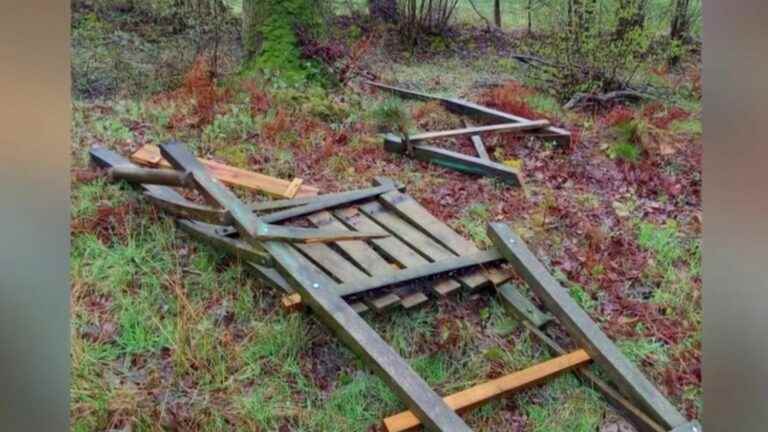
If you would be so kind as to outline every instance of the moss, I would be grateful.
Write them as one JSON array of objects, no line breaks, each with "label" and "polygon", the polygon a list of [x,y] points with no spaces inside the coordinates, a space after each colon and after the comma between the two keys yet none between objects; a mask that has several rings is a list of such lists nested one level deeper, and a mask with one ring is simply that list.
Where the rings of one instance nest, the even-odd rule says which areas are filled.
[{"label": "moss", "polygon": [[309,80],[313,80],[319,76],[319,68],[315,61],[302,60],[296,31],[300,28],[314,29],[318,28],[319,20],[315,6],[310,0],[286,0],[269,2],[268,11],[264,12],[266,18],[260,28],[262,44],[260,53],[254,58],[246,62],[243,72],[245,76],[252,76],[260,72],[290,85],[303,83]]}]

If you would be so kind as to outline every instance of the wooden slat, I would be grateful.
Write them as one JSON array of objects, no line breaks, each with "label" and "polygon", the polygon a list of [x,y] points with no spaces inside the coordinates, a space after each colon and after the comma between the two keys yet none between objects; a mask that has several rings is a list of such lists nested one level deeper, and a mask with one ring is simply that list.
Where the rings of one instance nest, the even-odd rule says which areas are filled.
[{"label": "wooden slat", "polygon": [[[211,160],[199,159],[211,172],[214,176],[226,184],[234,186],[239,186],[276,196],[288,198],[317,195],[319,191],[317,188],[303,184],[293,193],[296,183],[284,180],[222,164]],[[159,147],[151,145],[145,145],[130,156],[132,160],[143,165],[157,167],[161,166],[166,167],[172,166],[162,156]]]},{"label": "wooden slat", "polygon": [[[414,251],[407,245],[397,238],[393,236],[386,238],[372,240],[372,243],[384,253],[401,266],[406,268],[410,267],[419,266],[428,263],[429,261]],[[334,214],[340,221],[353,229],[360,230],[369,230],[376,229],[378,226],[373,220],[361,213],[356,209],[351,208],[335,211]],[[440,295],[444,295],[460,287],[460,283],[453,279],[449,278],[442,278],[430,283],[434,291]]]},{"label": "wooden slat", "polygon": [[[253,203],[249,205],[254,211],[261,212],[284,209],[312,203],[319,199],[336,199],[351,196],[365,189],[332,193],[314,196],[306,196],[290,199],[272,200]],[[399,190],[403,191],[406,189],[402,184],[394,182],[386,177],[376,177],[379,186],[390,185]]]},{"label": "wooden slat", "polygon": [[284,243],[269,241],[264,244],[265,249],[272,254],[282,274],[297,288],[302,298],[318,316],[328,326],[354,351],[365,359],[393,390],[409,407],[430,431],[470,432],[469,428],[413,370],[355,311],[337,295],[333,294],[333,283],[324,275],[302,264],[300,255]]},{"label": "wooden slat", "polygon": [[271,257],[263,251],[259,251],[253,246],[241,240],[218,235],[214,225],[212,225],[186,220],[177,220],[177,225],[183,230],[199,241],[206,243],[213,247],[224,251],[229,254],[257,264],[269,267],[273,265]]},{"label": "wooden slat", "polygon": [[160,185],[179,187],[192,187],[191,179],[189,175],[175,170],[163,169],[151,169],[125,165],[112,168],[109,171],[110,178],[114,180],[122,180],[133,183]]},{"label": "wooden slat", "polygon": [[[497,178],[513,186],[521,186],[519,171],[511,167],[488,160],[475,157],[429,145],[421,144],[416,144],[411,147],[411,158],[439,165],[466,173]],[[394,136],[388,135],[385,139],[385,150],[397,153],[405,153],[408,149],[405,142]]]},{"label": "wooden slat", "polygon": [[[480,384],[468,389],[448,396],[444,398],[445,403],[453,410],[460,412],[473,408],[510,393],[516,391],[533,386],[570,370],[587,365],[591,360],[586,351],[580,350],[549,360],[520,371]],[[417,427],[421,424],[418,418],[409,410],[389,417],[384,420],[384,424],[388,432],[401,432],[411,430]]]},{"label": "wooden slat", "polygon": [[671,430],[687,421],[678,411],[641,372],[610,340],[599,327],[579,306],[527,247],[520,237],[506,225],[501,223],[490,223],[488,231],[489,237],[528,284],[533,291],[559,320],[574,339],[589,352],[592,357],[606,372],[619,389],[637,403],[656,420]]},{"label": "wooden slat", "polygon": [[474,147],[477,153],[479,158],[490,161],[491,160],[483,140],[479,135],[474,135],[470,137]]},{"label": "wooden slat", "polygon": [[[397,191],[392,191],[380,196],[379,200],[399,216],[419,229],[453,253],[460,256],[480,252],[474,243],[461,236],[443,222],[433,215],[412,197]],[[464,276],[462,281],[473,290],[485,287],[490,284],[497,285],[509,279],[512,275],[495,267],[488,269],[482,269]]]},{"label": "wooden slat", "polygon": [[295,247],[303,253],[312,261],[341,282],[349,282],[370,279],[370,276],[366,274],[348,261],[326,244],[296,244]]},{"label": "wooden slat", "polygon": [[206,170],[196,169],[196,161],[190,159],[191,155],[178,145],[163,145],[161,149],[164,156],[178,169],[192,172],[195,180],[207,197],[220,203],[232,216],[238,229],[245,240],[266,250],[272,257],[281,275],[295,287],[302,299],[352,350],[363,356],[429,429],[437,431],[470,431],[462,419],[447,407],[443,402],[397,353],[338,295],[334,293],[336,284],[326,275],[308,263],[306,259],[288,243],[276,241],[258,241],[250,234],[260,228],[254,225],[259,220],[251,216],[251,211],[240,200],[221,191]]},{"label": "wooden slat", "polygon": [[427,132],[407,136],[410,143],[415,144],[428,140],[453,137],[461,136],[474,135],[491,132],[505,132],[526,131],[540,129],[549,125],[548,120],[536,120],[529,121],[482,126],[468,127],[461,129]]},{"label": "wooden slat", "polygon": [[155,195],[149,192],[145,192],[144,194],[148,201],[159,208],[178,218],[195,220],[211,224],[220,225],[227,225],[233,223],[229,213],[223,210],[196,204],[184,199],[177,199]]},{"label": "wooden slat", "polygon": [[336,290],[336,293],[341,296],[345,296],[362,293],[368,291],[392,285],[404,283],[431,276],[461,270],[470,267],[477,266],[497,261],[501,258],[500,253],[494,249],[469,255],[445,259],[417,267],[407,268],[389,273],[389,274],[378,275],[365,279],[353,281],[339,285]]},{"label": "wooden slat", "polygon": [[504,307],[511,315],[520,320],[528,320],[537,327],[541,327],[553,320],[552,316],[542,312],[510,282],[497,287],[497,290]]},{"label": "wooden slat", "polygon": [[[375,275],[384,274],[397,268],[382,258],[373,248],[363,241],[344,241],[335,243],[335,245],[345,252],[350,259],[369,275]],[[315,227],[321,228],[328,227],[340,230],[349,229],[328,212],[323,211],[308,216],[308,219],[312,222]],[[366,297],[366,303],[379,312],[401,302],[400,297],[393,293],[389,293],[372,298]]]}]

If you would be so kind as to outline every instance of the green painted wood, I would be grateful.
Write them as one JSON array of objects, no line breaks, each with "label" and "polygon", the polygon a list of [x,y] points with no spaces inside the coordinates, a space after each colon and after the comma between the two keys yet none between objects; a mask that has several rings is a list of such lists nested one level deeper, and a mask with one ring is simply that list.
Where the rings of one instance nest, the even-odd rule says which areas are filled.
[{"label": "green painted wood", "polygon": [[506,283],[498,287],[498,293],[506,310],[513,316],[520,320],[527,320],[537,327],[541,327],[553,320],[552,316],[543,312],[537,307],[526,297],[522,294],[514,284],[510,283]]},{"label": "green painted wood", "polygon": [[400,397],[430,431],[470,432],[469,428],[460,417],[449,408],[443,401],[413,370],[353,309],[337,295],[333,293],[335,284],[326,276],[310,266],[302,266],[302,257],[285,243],[269,241],[264,243],[265,248],[274,258],[281,272],[298,290],[303,300],[328,327],[332,329],[345,344],[366,360],[368,365],[374,368],[395,393]]},{"label": "green painted wood", "polygon": [[[432,100],[439,101],[445,108],[454,113],[471,116],[484,121],[503,121],[520,122],[530,120],[519,116],[482,106],[466,100],[455,98],[448,98],[440,97],[421,92],[386,85],[370,81],[365,81],[366,84],[389,91],[401,97],[427,101]],[[556,127],[550,126],[541,131],[532,133],[534,135],[553,139],[560,145],[566,146],[570,145],[571,139],[571,134],[566,130]]]},{"label": "green painted wood", "polygon": [[109,171],[109,176],[114,180],[123,180],[132,183],[162,185],[180,187],[188,187],[192,186],[190,176],[185,173],[173,170],[165,169],[151,169],[125,165],[113,167]]},{"label": "green painted wood", "polygon": [[[394,212],[401,218],[405,220],[456,255],[460,256],[480,252],[474,243],[463,237],[443,222],[438,219],[412,197],[397,191],[392,191],[380,196],[379,201]],[[473,290],[481,289],[490,285],[497,285],[509,279],[512,275],[495,267],[493,268],[480,270],[464,275],[462,280],[466,286]]]},{"label": "green painted wood", "polygon": [[[396,262],[402,267],[406,268],[418,266],[429,263],[429,261],[417,253],[406,244],[394,236],[386,238],[372,240],[371,243],[391,259]],[[333,212],[334,216],[338,218],[341,222],[352,229],[357,229],[370,230],[375,229],[379,226],[374,221],[354,208],[348,208]],[[429,283],[434,291],[440,295],[453,291],[461,286],[459,282],[450,278],[440,278],[435,281]]]},{"label": "green painted wood", "polygon": [[233,224],[240,234],[250,241],[261,240],[278,240],[307,243],[322,242],[360,238],[375,238],[387,235],[381,232],[375,233],[365,233],[359,232],[351,234],[347,231],[342,232],[273,225],[269,225],[253,214],[251,209],[241,202],[226,186],[209,174],[204,166],[193,154],[188,151],[185,145],[179,142],[171,142],[160,145],[160,150],[163,157],[176,169],[190,174],[197,188],[207,200],[224,208],[232,218]]},{"label": "green painted wood", "polygon": [[[410,135],[408,137],[408,142],[412,144],[418,144],[429,140],[454,137],[481,134],[481,133],[500,132],[508,133],[515,132],[523,132],[533,130],[540,129],[549,125],[548,120],[537,120],[530,121],[500,124],[484,126],[477,126],[451,130],[427,132]],[[389,136],[399,139],[399,137],[390,134]]]},{"label": "green painted wood", "polygon": [[263,266],[250,262],[248,264],[263,282],[272,287],[280,290],[288,294],[294,293],[295,291],[288,281],[278,272],[272,268]]},{"label": "green painted wood", "polygon": [[504,223],[490,223],[488,231],[488,235],[499,250],[528,284],[533,291],[559,320],[567,330],[604,370],[621,391],[637,403],[645,411],[665,427],[673,428],[687,422],[682,415],[624,355],[610,340],[599,327],[577,304],[537,258],[531,252],[520,238]]},{"label": "green painted wood", "polygon": [[195,220],[211,224],[220,225],[225,225],[233,223],[229,213],[220,209],[216,209],[206,206],[196,204],[185,199],[181,200],[174,198],[159,196],[149,192],[143,194],[148,201],[157,207],[178,218]]},{"label": "green painted wood", "polygon": [[[587,381],[603,394],[612,406],[627,417],[641,432],[668,432],[662,426],[652,419],[619,392],[615,388],[599,377],[588,368],[581,368],[574,371],[577,377],[583,381]],[[547,345],[551,352],[556,355],[563,355],[568,352],[555,341],[534,325],[531,321],[525,319],[521,322],[534,336]]]},{"label": "green painted wood", "polygon": [[215,230],[215,226],[187,220],[177,220],[177,226],[194,238],[215,248],[220,249],[232,255],[240,257],[244,260],[249,261],[265,266],[272,266],[273,262],[270,256],[264,252],[261,252],[249,244],[243,241],[223,236],[218,235]]},{"label": "green painted wood", "polygon": [[294,246],[312,261],[340,282],[349,282],[368,279],[371,277],[365,273],[347,260],[334,250],[328,244],[295,244]]},{"label": "green painted wood", "polygon": [[501,254],[495,250],[489,250],[465,256],[445,259],[432,263],[417,267],[407,268],[385,274],[373,276],[367,279],[353,281],[339,285],[335,290],[338,295],[344,296],[362,293],[379,288],[413,281],[419,279],[432,276],[456,271],[471,267],[490,263],[502,259]]},{"label": "green painted wood", "polygon": [[[517,170],[502,164],[429,145],[416,144],[411,146],[410,157],[419,160],[435,164],[461,172],[478,175],[497,178],[513,186],[521,186],[520,174]],[[385,150],[396,153],[405,153],[408,149],[407,144],[394,135],[387,135],[385,139]]]}]

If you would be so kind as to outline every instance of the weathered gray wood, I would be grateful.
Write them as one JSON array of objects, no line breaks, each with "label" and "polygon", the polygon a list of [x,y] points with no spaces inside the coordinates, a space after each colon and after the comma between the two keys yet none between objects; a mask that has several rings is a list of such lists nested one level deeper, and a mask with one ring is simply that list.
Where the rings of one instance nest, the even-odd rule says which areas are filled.
[{"label": "weathered gray wood", "polygon": [[263,266],[250,262],[248,264],[263,282],[274,288],[276,288],[288,294],[294,293],[295,289],[290,284],[279,272],[272,268]]},{"label": "weathered gray wood", "polygon": [[233,223],[229,213],[223,210],[196,204],[185,199],[181,200],[171,197],[163,196],[159,196],[150,192],[145,192],[144,195],[152,204],[178,218],[195,220],[211,224],[220,225],[225,225]]},{"label": "weathered gray wood", "polygon": [[[519,171],[511,167],[488,160],[475,157],[429,145],[421,144],[415,144],[410,147],[410,157],[427,162],[439,165],[462,172],[497,178],[513,186],[521,186]],[[400,138],[393,135],[386,135],[385,140],[385,150],[396,153],[405,153],[409,147]]]},{"label": "weathered gray wood", "polygon": [[540,311],[528,298],[521,294],[517,288],[511,283],[506,283],[498,287],[498,293],[506,310],[513,316],[520,320],[528,320],[537,327],[541,327],[547,323],[552,321],[553,317]]},{"label": "weathered gray wood", "polygon": [[[369,81],[364,82],[368,84],[389,91],[402,97],[420,100],[434,100],[438,101],[447,109],[451,112],[470,116],[487,121],[503,121],[520,122],[529,120],[522,117],[483,106],[464,100],[456,98],[447,98],[435,96],[421,92],[414,91]],[[550,138],[554,140],[560,145],[565,146],[570,145],[571,139],[571,134],[566,130],[552,126],[549,126],[541,131],[537,131],[531,134],[534,135]]]},{"label": "weathered gray wood", "polygon": [[294,246],[316,264],[340,282],[349,282],[363,280],[371,277],[348,261],[326,244],[295,244]]},{"label": "weathered gray wood", "polygon": [[328,277],[309,266],[303,266],[300,255],[284,243],[269,241],[263,244],[276,261],[281,272],[296,287],[305,303],[354,351],[363,357],[380,375],[417,416],[428,429],[434,431],[444,431],[469,432],[469,428],[413,370],[353,309],[337,295],[333,293],[334,284]]},{"label": "weathered gray wood", "polygon": [[431,276],[456,271],[470,267],[481,265],[497,261],[502,258],[500,253],[494,249],[470,255],[441,260],[437,262],[424,265],[417,267],[408,268],[386,274],[373,276],[367,279],[357,280],[339,285],[335,291],[339,296],[344,296],[361,293],[386,286],[404,283]]},{"label": "weathered gray wood", "polygon": [[[379,201],[422,232],[455,254],[460,256],[480,252],[475,244],[457,233],[443,222],[438,219],[412,197],[396,190],[379,196]],[[462,279],[466,286],[473,290],[481,289],[491,284],[496,285],[508,280],[512,275],[495,267],[490,269],[481,269],[472,273],[464,275]]]},{"label": "weathered gray wood", "polygon": [[[366,189],[349,191],[312,196],[301,197],[291,199],[275,200],[253,203],[248,206],[257,212],[263,212],[275,210],[280,210],[288,208],[300,206],[314,202],[319,199],[345,199],[358,192],[368,190]],[[395,182],[385,177],[381,177],[382,181],[379,185],[390,185],[395,189],[405,192],[405,186]]]},{"label": "weathered gray wood", "polygon": [[238,231],[250,241],[279,240],[307,243],[335,241],[340,240],[368,238],[377,238],[387,235],[383,233],[356,233],[289,227],[267,224],[252,213],[251,209],[243,204],[234,194],[219,181],[209,175],[204,165],[180,142],[170,142],[160,145],[161,153],[166,160],[178,170],[190,173],[197,188],[207,200],[224,208],[232,218],[233,224]]},{"label": "weathered gray wood", "polygon": [[[410,144],[417,144],[428,140],[453,137],[471,135],[475,135],[483,133],[496,132],[504,132],[508,133],[518,131],[527,131],[540,129],[549,125],[548,120],[537,120],[533,121],[529,121],[510,123],[482,126],[469,127],[461,129],[428,132],[410,135],[406,138]],[[396,135],[388,134],[387,137],[394,137],[400,139]]]},{"label": "weathered gray wood", "polygon": [[194,238],[210,245],[215,248],[220,249],[232,255],[237,256],[245,260],[268,267],[273,265],[273,261],[269,255],[256,249],[251,245],[243,241],[223,236],[218,235],[215,230],[215,226],[186,220],[177,220],[177,224],[179,228],[191,235]]},{"label": "weathered gray wood", "polygon": [[[430,261],[420,255],[396,237],[392,236],[387,238],[372,240],[372,244],[393,260],[403,267],[414,267],[426,264]],[[358,209],[349,208],[335,211],[334,215],[343,223],[353,229],[360,229],[371,230],[379,226],[367,216],[361,213]],[[461,286],[459,282],[450,278],[440,278],[429,283],[435,292],[441,295],[453,291]]]},{"label": "weathered gray wood", "polygon": [[482,139],[479,135],[474,135],[470,137],[474,147],[477,153],[479,158],[485,160],[489,160],[490,162],[490,157],[488,153],[484,143]]},{"label": "weathered gray wood", "polygon": [[491,223],[487,233],[495,245],[552,313],[556,316],[566,329],[606,372],[619,389],[638,404],[657,421],[667,428],[673,428],[687,422],[680,413],[624,355],[610,340],[597,325],[577,304],[537,258],[531,252],[520,238],[507,225],[500,223]]},{"label": "weathered gray wood", "polygon": [[123,180],[132,183],[139,183],[180,187],[191,187],[192,185],[190,176],[186,173],[167,169],[152,169],[123,165],[109,169],[109,176],[114,180]]}]

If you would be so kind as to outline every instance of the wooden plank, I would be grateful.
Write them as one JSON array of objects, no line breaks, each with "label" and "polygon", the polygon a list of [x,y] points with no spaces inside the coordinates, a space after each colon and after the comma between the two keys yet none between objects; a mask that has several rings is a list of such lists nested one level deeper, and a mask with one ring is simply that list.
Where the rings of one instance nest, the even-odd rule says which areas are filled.
[{"label": "wooden plank", "polygon": [[604,370],[621,391],[636,402],[644,410],[665,427],[672,429],[687,421],[678,411],[641,372],[635,365],[630,362],[602,331],[599,327],[577,304],[537,258],[531,252],[519,236],[503,223],[490,223],[488,231],[489,236],[499,250],[528,284],[533,291],[559,320],[567,330]]},{"label": "wooden plank", "polygon": [[[601,392],[612,405],[620,412],[628,416],[628,417],[640,431],[647,432],[666,432],[668,431],[644,413],[630,401],[623,396],[609,384],[588,369],[582,368],[575,371],[578,377],[588,381]],[[566,350],[528,320],[524,319],[522,322],[529,331],[540,340],[546,344],[554,354],[561,355],[565,354]]]},{"label": "wooden plank", "polygon": [[428,429],[433,431],[470,432],[469,428],[413,370],[352,308],[337,295],[333,293],[334,283],[326,276],[311,267],[302,265],[302,257],[285,243],[269,241],[264,243],[264,247],[274,258],[281,272],[298,290],[303,301],[307,303],[322,321],[331,328],[346,345],[366,360],[390,387],[409,407]]},{"label": "wooden plank", "polygon": [[[455,393],[444,398],[445,403],[453,410],[460,412],[476,407],[510,393],[536,385],[546,380],[573,369],[587,365],[591,360],[586,351],[578,350],[538,364],[528,368],[475,386],[466,390]],[[384,420],[384,424],[388,432],[402,432],[414,429],[420,425],[419,419],[410,411],[405,411],[389,417]]]},{"label": "wooden plank", "polygon": [[[476,152],[479,158],[487,160],[491,160],[485,145],[481,136],[479,135],[472,135],[470,138],[472,142]],[[471,127],[474,126],[465,120],[463,122],[465,127]]]},{"label": "wooden plank", "polygon": [[[457,233],[443,222],[438,219],[412,197],[397,191],[392,191],[380,196],[379,200],[399,216],[419,229],[453,253],[460,256],[480,252],[475,244]],[[474,273],[465,275],[463,280],[467,286],[474,290],[486,287],[490,284],[497,285],[511,278],[511,273],[495,268],[490,269],[481,269]]]},{"label": "wooden plank", "polygon": [[[246,170],[241,169],[204,159],[199,160],[210,170],[213,175],[224,183],[233,186],[240,186],[252,190],[263,192],[275,196],[290,198],[306,196],[315,196],[320,192],[317,188],[301,184],[296,192],[292,194],[292,189],[296,187],[295,183]],[[130,156],[132,160],[143,165],[158,167],[171,167],[170,163],[163,158],[159,147],[151,145],[145,145]]]},{"label": "wooden plank", "polygon": [[192,187],[191,179],[188,174],[174,170],[164,169],[149,169],[126,165],[111,168],[109,171],[109,177],[113,180],[123,180],[132,183],[160,185],[179,187]]},{"label": "wooden plank", "polygon": [[[411,152],[410,157],[427,162],[439,165],[462,172],[497,178],[513,186],[521,186],[520,175],[519,171],[511,167],[502,164],[429,145],[417,144],[410,148]],[[405,142],[392,135],[387,135],[385,139],[385,150],[396,153],[405,153],[408,149]]]},{"label": "wooden plank", "polygon": [[295,247],[326,272],[331,275],[340,282],[350,282],[370,279],[370,276],[366,274],[348,261],[326,244],[296,244]]},{"label": "wooden plank", "polygon": [[[376,187],[346,192],[338,194],[330,194],[315,197],[309,200],[302,199],[290,200],[294,202],[302,202],[302,204],[293,206],[283,210],[259,216],[261,220],[267,223],[279,223],[294,218],[300,217],[324,210],[347,205],[357,201],[368,199],[389,191],[397,190],[398,185],[390,182],[386,184]],[[238,231],[232,227],[226,227],[221,229],[220,234],[225,235],[232,235]],[[268,207],[268,205],[256,205],[251,208],[262,207]]]},{"label": "wooden plank", "polygon": [[206,206],[196,204],[184,199],[178,199],[160,196],[154,194],[146,191],[144,195],[148,201],[157,207],[171,214],[172,216],[183,219],[190,219],[211,224],[220,225],[227,225],[233,222],[228,212],[220,209],[216,209]]},{"label": "wooden plank", "polygon": [[303,179],[298,178],[294,178],[286,189],[283,195],[289,198],[294,198],[300,190],[303,183]]},{"label": "wooden plank", "polygon": [[542,312],[526,297],[521,293],[513,283],[506,283],[496,288],[506,311],[519,320],[528,320],[537,327],[542,327],[554,319],[550,314],[546,314]]},{"label": "wooden plank", "polygon": [[[454,98],[447,98],[435,96],[421,92],[414,91],[369,81],[364,82],[368,84],[389,91],[402,97],[420,100],[435,100],[440,101],[443,106],[450,111],[456,113],[476,117],[488,121],[503,121],[520,122],[529,120],[522,117],[483,106],[462,99]],[[552,126],[550,126],[541,131],[533,133],[533,135],[551,138],[556,141],[559,145],[566,146],[570,145],[571,139],[571,134],[566,130]]]},{"label": "wooden plank", "polygon": [[[363,241],[342,241],[334,244],[347,254],[348,258],[369,275],[383,274],[394,270],[398,268],[389,263],[376,252],[373,248]],[[323,211],[313,214],[307,217],[315,227],[321,228],[328,227],[341,230],[348,228],[334,217],[331,213]],[[389,293],[373,298],[366,298],[366,303],[379,312],[401,302],[400,297],[393,293]]]},{"label": "wooden plank", "polygon": [[670,432],[703,432],[703,428],[698,421],[693,421],[686,423],[677,427]]},{"label": "wooden plank", "polygon": [[250,208],[246,206],[228,189],[219,181],[213,178],[202,163],[190,153],[184,144],[179,142],[170,142],[161,145],[161,153],[176,169],[190,173],[197,188],[207,200],[224,208],[229,214],[236,229],[250,242],[258,240],[280,240],[292,242],[314,243],[361,238],[375,238],[387,235],[381,232],[371,233],[310,229],[295,227],[287,227],[267,224],[253,214]]},{"label": "wooden plank", "polygon": [[[429,262],[428,260],[417,253],[396,237],[392,236],[387,238],[375,239],[371,241],[376,247],[401,266],[406,268],[423,265]],[[348,208],[349,209],[338,210],[333,213],[341,222],[353,229],[366,230],[376,229],[378,225],[368,217],[358,211],[358,209]],[[435,281],[430,283],[434,291],[440,295],[444,295],[460,287],[460,283],[453,279],[449,278],[440,278]]]},{"label": "wooden plank", "polygon": [[177,220],[177,226],[191,236],[199,241],[206,243],[231,255],[239,257],[244,260],[267,267],[271,267],[273,262],[270,256],[264,252],[257,249],[253,246],[241,240],[229,238],[216,233],[215,226],[207,224],[185,220]]},{"label": "wooden plank", "polygon": [[435,275],[457,271],[467,268],[497,261],[502,258],[501,254],[494,249],[469,255],[445,259],[432,263],[416,267],[407,268],[386,274],[378,275],[365,279],[353,281],[339,285],[336,289],[336,293],[341,296],[346,296],[361,293],[379,288],[413,281],[419,279]]},{"label": "wooden plank", "polygon": [[[504,132],[509,133],[519,131],[527,131],[540,129],[549,125],[548,120],[536,120],[530,121],[481,126],[468,127],[460,129],[428,132],[410,135],[406,138],[410,144],[417,144],[428,140],[453,137],[471,135],[475,135],[483,133],[496,132]],[[390,134],[388,136],[400,139],[398,136]]]}]

